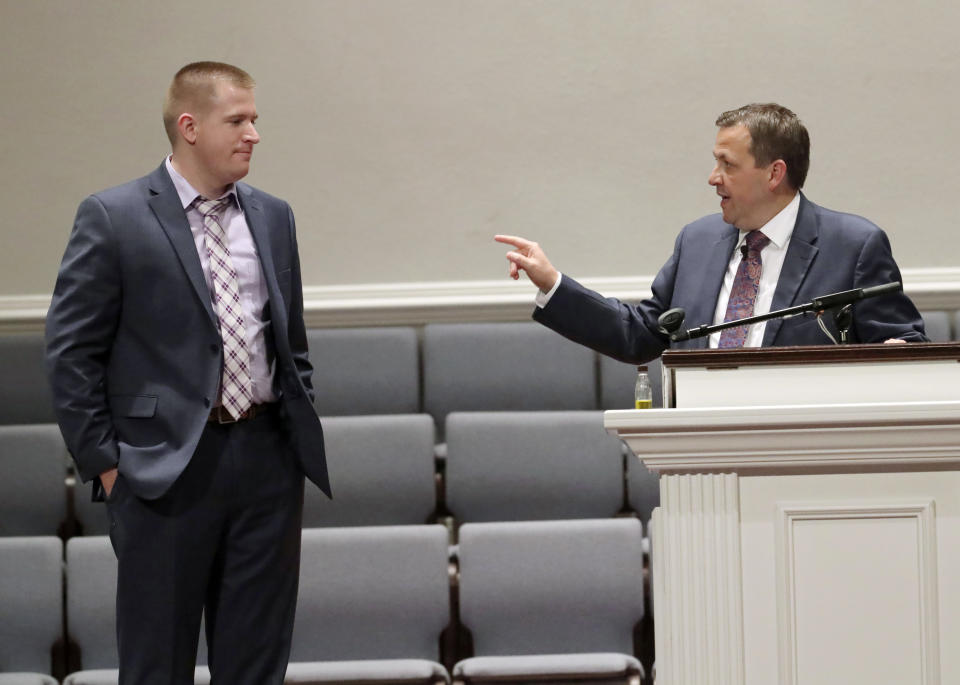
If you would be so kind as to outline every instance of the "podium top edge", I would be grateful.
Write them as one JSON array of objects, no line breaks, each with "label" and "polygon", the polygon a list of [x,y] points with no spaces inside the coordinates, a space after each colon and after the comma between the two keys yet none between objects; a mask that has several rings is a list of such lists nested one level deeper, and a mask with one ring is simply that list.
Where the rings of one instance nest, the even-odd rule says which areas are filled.
[{"label": "podium top edge", "polygon": [[662,363],[665,368],[700,367],[730,367],[754,365],[819,364],[863,362],[869,363],[927,361],[960,361],[960,342],[944,343],[864,344],[724,349],[668,350],[662,354]]}]

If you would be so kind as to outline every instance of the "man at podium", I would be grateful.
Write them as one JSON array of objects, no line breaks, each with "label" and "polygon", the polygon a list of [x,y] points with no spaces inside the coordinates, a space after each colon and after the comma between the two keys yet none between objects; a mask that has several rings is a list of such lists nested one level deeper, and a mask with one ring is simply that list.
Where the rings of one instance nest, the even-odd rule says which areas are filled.
[{"label": "man at podium", "polygon": [[[671,343],[657,324],[663,312],[676,307],[685,309],[684,328],[736,320],[802,304],[831,293],[901,281],[901,276],[885,232],[865,218],[820,207],[807,199],[801,191],[809,166],[809,133],[796,115],[785,107],[772,103],[747,105],[721,114],[716,121],[718,131],[713,152],[716,162],[708,180],[720,198],[721,214],[708,215],[686,226],[676,239],[674,251],[652,282],[652,297],[634,305],[601,295],[560,274],[537,243],[519,237],[498,235],[494,239],[517,248],[507,254],[511,278],[524,271],[539,289],[534,319],[571,339],[624,362],[642,363],[659,356]],[[775,319],[673,344],[677,348],[715,348],[828,344],[839,336],[832,318],[808,315],[785,319]],[[854,307],[848,342],[925,341],[923,322],[914,304],[901,292],[859,301]]]}]

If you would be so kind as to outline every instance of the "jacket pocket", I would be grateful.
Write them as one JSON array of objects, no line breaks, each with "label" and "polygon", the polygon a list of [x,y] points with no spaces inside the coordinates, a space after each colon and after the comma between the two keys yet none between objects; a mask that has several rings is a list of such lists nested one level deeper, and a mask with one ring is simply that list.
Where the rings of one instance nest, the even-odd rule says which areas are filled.
[{"label": "jacket pocket", "polygon": [[149,418],[155,416],[158,399],[158,395],[134,395],[111,395],[109,399],[110,408],[113,415],[134,418]]}]

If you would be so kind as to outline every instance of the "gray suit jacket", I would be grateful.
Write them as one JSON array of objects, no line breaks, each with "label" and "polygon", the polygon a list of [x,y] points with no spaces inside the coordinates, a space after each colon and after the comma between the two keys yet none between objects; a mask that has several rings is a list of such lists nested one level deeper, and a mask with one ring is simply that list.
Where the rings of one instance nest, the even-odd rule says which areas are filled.
[{"label": "gray suit jacket", "polygon": [[[190,461],[216,398],[222,365],[222,347],[216,318],[186,214],[163,164],[148,176],[91,196],[80,204],[59,273],[47,320],[47,367],[59,425],[84,482],[116,466],[137,495],[151,500],[164,494]],[[238,182],[238,196],[257,248],[267,286],[275,364],[275,391],[279,394],[286,430],[305,474],[329,495],[322,429],[311,403],[312,389],[302,308],[302,286],[293,214],[286,202]]]},{"label": "gray suit jacket", "polygon": [[[652,297],[634,306],[599,294],[565,276],[547,306],[534,312],[535,319],[569,338],[617,359],[640,364],[659,356],[671,343],[656,327],[659,315],[670,308],[681,307],[687,311],[683,329],[713,323],[714,311],[729,261],[740,233],[717,214],[701,218],[685,227],[677,238],[673,254],[653,280]],[[804,304],[821,295],[902,280],[885,233],[865,218],[821,208],[801,195],[799,213],[772,301],[771,311]],[[851,342],[881,342],[889,338],[926,341],[922,319],[910,299],[901,293],[861,301],[854,306],[854,322],[851,331]],[[812,316],[767,321],[762,345],[781,346],[831,344]],[[707,348],[707,336],[674,344],[674,348]],[[827,316],[828,328],[837,336],[832,317]]]}]

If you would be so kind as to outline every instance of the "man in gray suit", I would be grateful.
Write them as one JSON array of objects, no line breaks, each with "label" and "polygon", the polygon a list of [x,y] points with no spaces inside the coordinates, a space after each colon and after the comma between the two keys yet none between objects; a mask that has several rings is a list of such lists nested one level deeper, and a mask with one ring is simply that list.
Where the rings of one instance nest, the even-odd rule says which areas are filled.
[{"label": "man in gray suit", "polygon": [[311,403],[313,393],[302,309],[302,287],[293,215],[286,202],[239,182],[248,172],[253,147],[259,142],[253,80],[241,69],[214,61],[187,64],[173,79],[164,106],[164,121],[173,152],[150,175],[88,197],[79,208],[63,259],[47,319],[47,365],[59,423],[82,480],[95,482],[94,497],[106,497],[113,546],[119,561],[117,612],[121,684],[192,683],[201,615],[205,608],[210,667],[214,682],[257,685],[282,682],[289,652],[297,590],[304,473],[329,495],[322,429]]},{"label": "man in gray suit", "polygon": [[[808,200],[801,191],[809,166],[809,134],[798,118],[789,109],[773,103],[749,105],[720,114],[714,154],[716,164],[708,179],[721,199],[721,214],[704,217],[686,226],[676,240],[674,252],[654,279],[651,297],[635,305],[604,297],[558,272],[537,243],[515,236],[496,236],[496,240],[516,247],[508,255],[510,274],[515,280],[522,269],[540,290],[533,318],[569,338],[622,361],[641,364],[659,356],[671,343],[658,326],[658,317],[672,307],[686,310],[685,328],[730,321],[798,305],[830,293],[902,280],[884,231],[862,217],[821,208]],[[682,348],[829,344],[838,334],[832,318],[801,317],[764,322],[674,344]],[[899,293],[860,301],[854,307],[850,342],[926,341],[921,317],[909,298]]]}]

